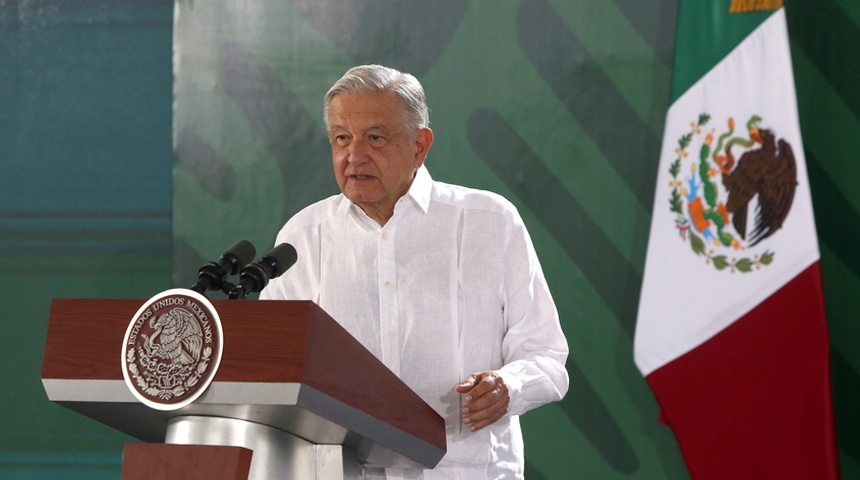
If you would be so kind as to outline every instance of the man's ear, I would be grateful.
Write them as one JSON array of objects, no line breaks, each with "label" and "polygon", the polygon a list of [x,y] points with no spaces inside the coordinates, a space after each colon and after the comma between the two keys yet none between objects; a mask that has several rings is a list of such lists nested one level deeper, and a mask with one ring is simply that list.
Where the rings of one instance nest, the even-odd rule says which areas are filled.
[{"label": "man's ear", "polygon": [[434,136],[432,130],[428,128],[420,128],[415,134],[415,138],[414,143],[416,148],[415,159],[415,167],[416,169],[422,165],[434,140]]}]

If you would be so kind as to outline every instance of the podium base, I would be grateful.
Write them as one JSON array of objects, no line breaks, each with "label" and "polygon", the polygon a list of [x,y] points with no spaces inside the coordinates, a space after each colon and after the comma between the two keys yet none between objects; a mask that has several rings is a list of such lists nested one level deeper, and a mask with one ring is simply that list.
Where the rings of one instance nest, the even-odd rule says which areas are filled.
[{"label": "podium base", "polygon": [[317,445],[282,430],[261,424],[233,418],[197,416],[178,416],[168,421],[165,443],[181,445],[213,445],[242,447],[253,451],[248,480],[300,479],[317,480],[364,480],[363,469],[354,452],[339,445]]},{"label": "podium base", "polygon": [[123,459],[121,480],[155,480],[181,478],[185,480],[247,480],[252,456],[252,452],[246,448],[227,446],[193,445],[173,445],[146,443],[125,443],[123,451]]}]

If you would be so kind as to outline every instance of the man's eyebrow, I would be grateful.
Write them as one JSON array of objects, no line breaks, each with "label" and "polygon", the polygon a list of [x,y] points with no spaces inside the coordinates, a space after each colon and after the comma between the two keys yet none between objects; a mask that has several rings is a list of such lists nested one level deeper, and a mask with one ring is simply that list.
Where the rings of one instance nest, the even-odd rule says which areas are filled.
[{"label": "man's eyebrow", "polygon": [[[389,125],[381,124],[371,124],[362,130],[359,134],[367,134],[373,132],[378,132],[387,135],[391,135],[398,130]],[[350,132],[348,128],[339,124],[330,124],[328,128],[328,134],[331,135],[341,132]]]},{"label": "man's eyebrow", "polygon": [[366,128],[365,132],[373,131],[377,131],[388,132],[392,129],[384,125],[380,124],[373,124]]}]

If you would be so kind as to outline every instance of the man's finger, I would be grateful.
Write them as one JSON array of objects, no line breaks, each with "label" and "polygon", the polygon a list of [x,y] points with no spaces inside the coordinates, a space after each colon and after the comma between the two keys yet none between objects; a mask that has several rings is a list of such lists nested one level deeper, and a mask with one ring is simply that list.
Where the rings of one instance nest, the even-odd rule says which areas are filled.
[{"label": "man's finger", "polygon": [[455,389],[460,393],[466,393],[474,387],[478,381],[479,376],[477,374],[473,374],[468,376],[465,380],[456,386]]}]

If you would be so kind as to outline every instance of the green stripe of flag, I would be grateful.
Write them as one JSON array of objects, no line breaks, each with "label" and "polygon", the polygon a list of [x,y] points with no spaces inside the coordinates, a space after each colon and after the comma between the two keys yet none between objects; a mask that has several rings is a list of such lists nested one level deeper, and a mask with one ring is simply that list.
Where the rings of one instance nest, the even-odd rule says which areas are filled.
[{"label": "green stripe of flag", "polygon": [[757,11],[742,13],[730,13],[731,2],[727,0],[717,1],[681,0],[679,5],[675,55],[674,59],[672,85],[669,99],[671,104],[709,71],[769,16],[773,11]]}]

